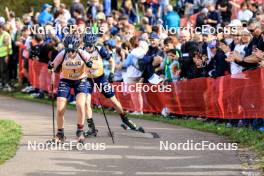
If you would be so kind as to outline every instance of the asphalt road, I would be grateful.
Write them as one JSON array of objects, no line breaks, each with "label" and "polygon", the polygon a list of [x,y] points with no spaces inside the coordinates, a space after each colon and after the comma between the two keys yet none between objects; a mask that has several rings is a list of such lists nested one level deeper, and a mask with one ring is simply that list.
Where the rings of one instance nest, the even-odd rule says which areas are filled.
[{"label": "asphalt road", "polygon": [[[127,132],[120,128],[120,118],[112,115],[108,115],[111,127],[115,134],[115,139],[116,143],[113,145],[111,139],[107,134],[107,128],[102,114],[94,114],[95,121],[99,130],[98,138],[90,138],[86,140],[87,150],[79,150],[73,149],[69,151],[61,150],[50,150],[43,150],[42,143],[51,138],[52,134],[51,107],[47,105],[18,100],[12,98],[0,96],[0,118],[9,119],[13,119],[23,127],[23,137],[18,150],[16,156],[0,166],[0,176],[35,176],[84,175],[99,176],[123,175],[127,176],[138,175],[156,175],[161,176],[172,175],[187,176],[185,175],[214,176],[225,176],[242,175],[242,168],[237,151],[223,151],[215,150],[211,151],[207,149],[203,151],[166,150],[160,150],[160,141],[167,142],[173,147],[173,143],[185,143],[192,140],[196,143],[207,141],[214,143],[227,143],[226,139],[213,134],[201,132],[176,126],[161,123],[135,119],[134,121],[144,127],[146,131],[156,131],[161,137],[155,139]],[[65,118],[66,120],[65,130],[69,140],[74,140],[76,124],[76,112],[72,110],[67,110]],[[35,140],[39,150],[34,150],[27,145],[34,142]],[[103,148],[97,147],[106,145],[105,150],[98,150]]]}]

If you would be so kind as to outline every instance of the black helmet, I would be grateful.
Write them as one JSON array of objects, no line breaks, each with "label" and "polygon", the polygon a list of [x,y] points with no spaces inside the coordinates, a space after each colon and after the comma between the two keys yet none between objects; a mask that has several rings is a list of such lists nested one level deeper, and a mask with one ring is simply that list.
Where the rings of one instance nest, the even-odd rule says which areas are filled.
[{"label": "black helmet", "polygon": [[63,42],[66,52],[73,51],[77,51],[80,45],[80,40],[78,36],[74,35],[70,35],[66,36]]},{"label": "black helmet", "polygon": [[92,46],[97,42],[98,38],[97,34],[89,33],[85,33],[84,38],[83,36],[84,47],[91,47]]}]

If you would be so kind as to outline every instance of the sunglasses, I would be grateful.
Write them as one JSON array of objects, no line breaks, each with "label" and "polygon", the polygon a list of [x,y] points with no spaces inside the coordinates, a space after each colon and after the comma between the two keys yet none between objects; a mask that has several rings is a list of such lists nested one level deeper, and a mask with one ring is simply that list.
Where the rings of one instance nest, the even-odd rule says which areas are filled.
[{"label": "sunglasses", "polygon": [[92,48],[93,46],[93,44],[88,44],[87,43],[86,48]]},{"label": "sunglasses", "polygon": [[74,49],[67,49],[67,52],[70,53],[75,53],[77,51]]},{"label": "sunglasses", "polygon": [[253,29],[248,29],[252,34],[256,29],[257,28]]}]

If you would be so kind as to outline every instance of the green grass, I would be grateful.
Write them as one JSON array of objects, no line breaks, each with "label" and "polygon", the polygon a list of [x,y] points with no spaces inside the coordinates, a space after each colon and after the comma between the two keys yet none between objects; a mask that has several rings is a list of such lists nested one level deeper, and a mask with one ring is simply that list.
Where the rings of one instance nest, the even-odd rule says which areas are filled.
[{"label": "green grass", "polygon": [[[5,13],[4,8],[7,7],[11,10],[15,12],[16,14],[16,16],[21,17],[24,13],[28,13],[30,11],[30,7],[33,7],[35,11],[36,12],[41,10],[43,4],[47,3],[52,4],[53,4],[53,0],[39,0],[35,1],[25,0],[9,0],[3,1],[5,0],[0,0],[1,4],[0,9],[0,15],[4,15],[5,17]],[[69,8],[72,2],[72,0],[63,0],[62,3],[65,3],[68,8]],[[81,2],[85,5],[86,5],[86,1],[85,0],[81,0]]]},{"label": "green grass", "polygon": [[[184,127],[197,130],[213,133],[223,136],[230,140],[230,142],[234,142],[238,143],[240,147],[247,148],[253,151],[258,153],[260,161],[256,166],[264,172],[264,133],[259,132],[248,128],[228,128],[223,124],[216,125],[213,123],[206,123],[200,120],[193,119],[191,120],[179,118],[174,119],[164,118],[159,115],[147,114],[142,115],[144,116],[135,116],[129,115],[130,117],[135,118],[160,122]],[[18,92],[15,92],[6,94],[3,95],[8,95],[20,99],[27,100],[40,103],[51,104],[51,101],[47,99],[35,99],[26,94]],[[75,109],[75,106],[71,105],[67,105],[69,109]],[[92,110],[95,112],[101,112],[101,110],[96,108]],[[107,114],[116,114],[112,111],[107,111]]]},{"label": "green grass", "polygon": [[20,139],[22,134],[21,127],[14,122],[15,121],[7,120],[0,120],[0,164],[2,164],[7,160],[14,156],[17,150],[19,142]]}]

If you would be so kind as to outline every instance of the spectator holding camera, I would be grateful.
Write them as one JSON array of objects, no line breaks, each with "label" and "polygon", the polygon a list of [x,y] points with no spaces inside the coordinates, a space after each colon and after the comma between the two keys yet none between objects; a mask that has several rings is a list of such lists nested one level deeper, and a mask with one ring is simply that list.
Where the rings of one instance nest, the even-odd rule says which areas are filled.
[{"label": "spectator holding camera", "polygon": [[180,77],[183,79],[192,79],[201,77],[205,77],[207,76],[206,65],[206,58],[202,54],[202,47],[199,43],[192,41],[188,41],[181,46],[182,57],[179,59],[181,71],[180,73]]},{"label": "spectator holding camera", "polygon": [[180,80],[180,72],[181,72],[179,60],[180,56],[181,55],[179,50],[177,49],[171,49],[166,52],[166,56],[162,63],[160,67],[163,71],[163,75],[166,82],[174,82]]},{"label": "spectator holding camera", "polygon": [[211,53],[212,53],[212,58],[207,67],[208,75],[211,77],[216,78],[222,76],[223,76],[229,73],[230,68],[228,62],[225,60],[227,57],[224,52],[219,46],[219,44],[217,40],[211,40],[213,41],[209,42],[208,47],[209,48]]}]

